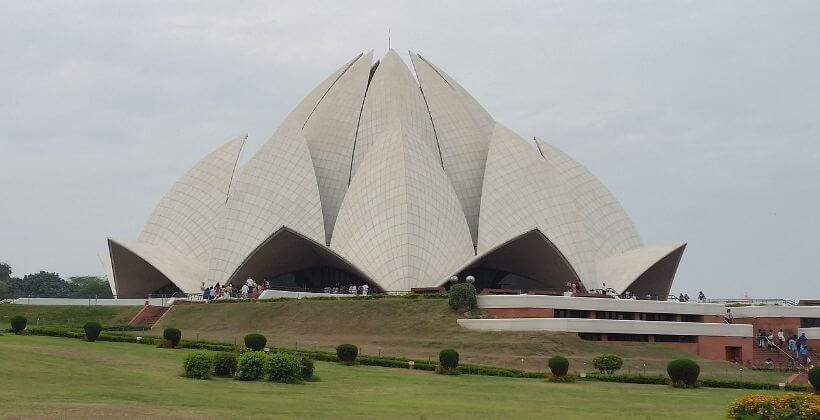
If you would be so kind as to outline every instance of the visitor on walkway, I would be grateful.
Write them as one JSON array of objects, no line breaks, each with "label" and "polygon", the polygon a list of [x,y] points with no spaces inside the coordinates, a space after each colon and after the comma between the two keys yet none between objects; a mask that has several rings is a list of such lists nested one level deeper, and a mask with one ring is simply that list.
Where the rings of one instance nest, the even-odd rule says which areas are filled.
[{"label": "visitor on walkway", "polygon": [[210,286],[203,291],[203,293],[202,297],[204,301],[206,301],[210,300]]},{"label": "visitor on walkway", "polygon": [[783,349],[786,339],[785,340],[785,335],[782,329],[779,329],[779,333],[778,331],[777,336],[779,342],[779,346],[782,350]]},{"label": "visitor on walkway", "polygon": [[683,293],[680,293],[678,299],[679,302],[685,302]]},{"label": "visitor on walkway", "polygon": [[348,292],[353,295],[357,295],[357,290],[355,285],[351,285],[349,288]]},{"label": "visitor on walkway", "polygon": [[366,296],[368,295],[369,287],[367,284],[363,284],[365,285],[362,285],[362,295]]},{"label": "visitor on walkway", "polygon": [[701,303],[705,303],[706,301],[706,297],[703,291],[699,291],[698,298],[698,302]]},{"label": "visitor on walkway", "polygon": [[221,285],[217,282],[214,287],[213,290],[213,299],[218,299],[222,297],[222,290]]},{"label": "visitor on walkway", "polygon": [[247,283],[242,285],[240,292],[243,298],[247,298],[249,293],[249,287]]},{"label": "visitor on walkway", "polygon": [[731,313],[731,309],[727,309],[725,314],[724,315],[724,322],[727,324],[732,324],[733,322],[733,314]]}]

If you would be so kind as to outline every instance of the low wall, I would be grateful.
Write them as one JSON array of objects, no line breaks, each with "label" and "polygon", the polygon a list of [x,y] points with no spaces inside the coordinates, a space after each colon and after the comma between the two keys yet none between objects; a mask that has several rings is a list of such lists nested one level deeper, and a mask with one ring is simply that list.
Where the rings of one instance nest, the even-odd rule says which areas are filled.
[{"label": "low wall", "polygon": [[619,299],[537,295],[480,295],[478,299],[479,308],[486,309],[539,308],[594,311],[632,312],[641,313],[668,313],[694,315],[707,315],[722,316],[726,309],[723,304],[714,304],[687,302],[677,302]]},{"label": "low wall", "polygon": [[504,319],[459,319],[458,324],[468,329],[487,331],[538,331],[599,333],[636,334],[667,335],[707,336],[730,337],[753,337],[753,330],[751,325],[743,324],[701,323],[655,321],[590,319],[568,318],[506,318]]},{"label": "low wall", "polygon": [[269,289],[264,291],[259,295],[258,299],[290,298],[294,298],[298,299],[314,297],[352,297],[357,295],[347,294],[319,293],[276,290]]}]

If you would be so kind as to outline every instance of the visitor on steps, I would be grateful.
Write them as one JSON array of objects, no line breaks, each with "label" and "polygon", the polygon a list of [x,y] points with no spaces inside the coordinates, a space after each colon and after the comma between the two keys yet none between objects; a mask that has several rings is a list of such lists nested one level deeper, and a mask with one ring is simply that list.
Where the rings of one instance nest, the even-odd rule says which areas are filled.
[{"label": "visitor on steps", "polygon": [[779,329],[777,336],[779,342],[779,346],[782,350],[786,340],[785,337],[784,333],[782,329]]},{"label": "visitor on steps", "polygon": [[733,322],[733,314],[731,313],[731,309],[727,309],[725,314],[724,315],[724,322],[727,324],[732,324]]},{"label": "visitor on steps", "polygon": [[797,339],[796,335],[794,335],[789,338],[788,343],[788,350],[790,355],[797,356]]},{"label": "visitor on steps", "polygon": [[766,342],[766,335],[763,329],[759,329],[757,335],[758,341],[758,345],[759,347],[764,349],[767,347]]},{"label": "visitor on steps", "polygon": [[770,350],[775,352],[774,332],[770,328],[767,338],[767,345],[770,346]]}]

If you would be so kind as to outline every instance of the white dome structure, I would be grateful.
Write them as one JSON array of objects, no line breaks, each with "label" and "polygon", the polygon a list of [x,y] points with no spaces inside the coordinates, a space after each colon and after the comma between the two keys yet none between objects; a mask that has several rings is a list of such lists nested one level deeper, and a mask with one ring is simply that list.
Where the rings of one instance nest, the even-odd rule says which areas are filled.
[{"label": "white dome structure", "polygon": [[632,223],[616,199],[590,172],[558,149],[542,141],[529,142],[496,121],[459,84],[420,55],[409,53],[416,78],[395,51],[390,50],[383,59],[372,63],[372,52],[357,56],[323,81],[292,111],[273,135],[246,164],[236,167],[246,136],[233,139],[201,160],[180,179],[162,199],[136,241],[108,239],[109,255],[100,256],[115,294],[123,298],[173,292],[196,293],[216,283],[239,285],[249,278],[271,281],[273,288],[317,289],[366,283],[380,291],[398,291],[446,285],[452,276],[474,276],[476,287],[564,290],[569,282],[582,290],[611,288],[618,292],[665,296],[669,292],[685,243],[644,247]]}]

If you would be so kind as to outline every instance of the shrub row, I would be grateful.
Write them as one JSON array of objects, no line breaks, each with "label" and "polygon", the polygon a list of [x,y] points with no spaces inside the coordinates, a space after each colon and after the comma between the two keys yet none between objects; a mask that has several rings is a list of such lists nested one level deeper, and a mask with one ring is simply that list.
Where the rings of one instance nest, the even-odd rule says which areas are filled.
[{"label": "shrub row", "polygon": [[[612,382],[643,384],[670,385],[670,380],[667,376],[624,375],[618,374],[612,375],[596,373],[587,373],[585,380]],[[713,379],[703,379],[699,381],[700,386],[711,388],[746,389],[763,390],[779,390],[778,384],[738,381],[732,381]],[[811,387],[807,385],[793,384],[787,384],[785,388],[788,391],[795,391],[802,392],[811,391]]]}]

